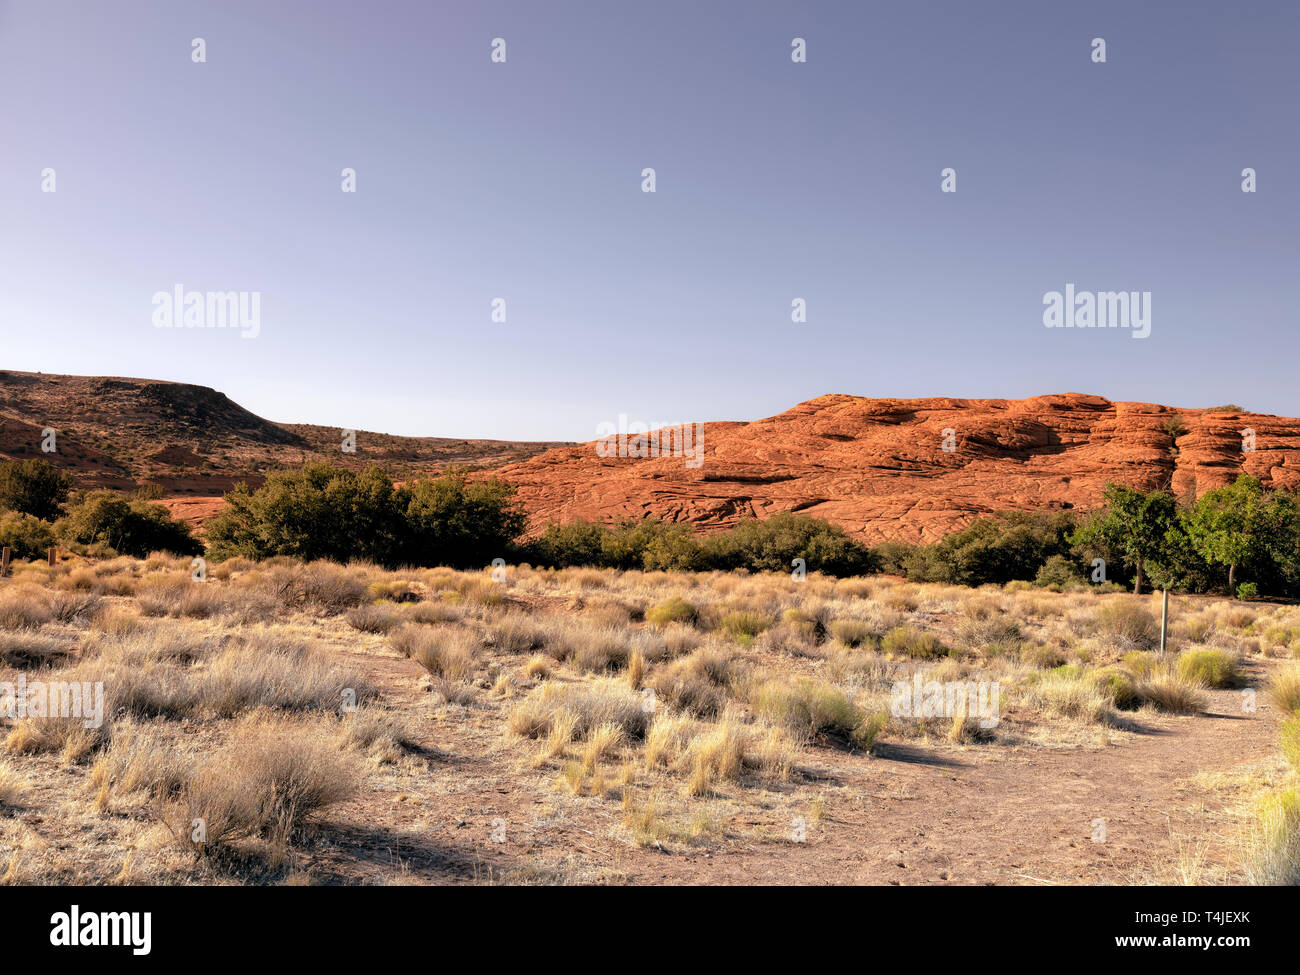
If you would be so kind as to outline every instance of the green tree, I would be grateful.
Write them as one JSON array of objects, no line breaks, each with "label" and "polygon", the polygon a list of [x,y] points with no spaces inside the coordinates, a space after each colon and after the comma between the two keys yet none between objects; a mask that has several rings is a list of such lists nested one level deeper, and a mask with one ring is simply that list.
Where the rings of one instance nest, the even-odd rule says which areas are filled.
[{"label": "green tree", "polygon": [[527,526],[527,515],[517,503],[513,486],[495,478],[470,480],[463,472],[451,472],[440,477],[415,480],[398,491],[396,501],[403,518],[398,549],[399,562],[421,565],[481,566],[506,555]]},{"label": "green tree", "polygon": [[0,508],[27,514],[46,521],[52,521],[59,517],[72,487],[72,478],[42,458],[0,463]]},{"label": "green tree", "polygon": [[1261,482],[1256,478],[1242,474],[1230,485],[1208,491],[1199,498],[1188,514],[1186,520],[1187,533],[1197,553],[1210,564],[1228,567],[1227,588],[1230,593],[1236,592],[1235,581],[1238,566],[1258,558],[1267,551],[1270,506]]},{"label": "green tree", "polygon": [[1104,493],[1106,508],[1096,513],[1080,528],[1072,534],[1070,539],[1073,544],[1086,550],[1091,549],[1112,560],[1117,558],[1135,569],[1135,593],[1140,594],[1145,574],[1149,567],[1159,572],[1165,567],[1161,564],[1176,546],[1182,531],[1175,497],[1164,491],[1142,492],[1116,483],[1108,483]]},{"label": "green tree", "polygon": [[101,490],[80,493],[72,496],[66,516],[54,526],[60,537],[81,544],[102,544],[121,554],[142,557],[156,551],[165,551],[180,555],[195,555],[203,553],[203,546],[192,534],[188,525],[173,519],[164,506],[141,501],[132,501],[112,491]]}]

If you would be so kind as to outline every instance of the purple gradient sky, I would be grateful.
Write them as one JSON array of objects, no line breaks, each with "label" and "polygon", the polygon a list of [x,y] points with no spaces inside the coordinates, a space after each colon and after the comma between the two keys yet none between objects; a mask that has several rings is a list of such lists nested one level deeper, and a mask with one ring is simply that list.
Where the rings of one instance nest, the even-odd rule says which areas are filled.
[{"label": "purple gradient sky", "polygon": [[[1233,401],[1259,411],[1295,415],[1300,193],[1300,3],[1272,3],[674,2],[76,2],[8,0],[0,15],[0,368],[174,379],[210,385],[268,418],[427,435],[586,440],[621,413],[646,421],[759,418],[823,393],[1016,397],[1068,390],[1194,407]],[[151,295],[179,282],[192,289],[262,291],[262,334],[153,329]],[[1069,282],[1081,289],[1152,291],[1153,334],[1044,329],[1041,296]],[[509,323],[489,323],[489,301],[507,298]],[[808,38],[808,64],[790,62],[791,37]],[[939,193],[939,171],[957,168],[958,193]],[[340,193],[341,168],[358,170],[359,193]],[[1092,37],[1107,38],[1108,64],[1089,61]],[[208,63],[190,62],[190,38],[206,38]],[[789,321],[794,296],[808,300],[809,322]],[[658,193],[639,191],[644,166],[657,168]],[[1259,193],[1242,194],[1240,171],[1258,170]],[[39,192],[42,168],[57,170],[58,193]],[[494,36],[508,42],[507,64],[489,62]]]}]

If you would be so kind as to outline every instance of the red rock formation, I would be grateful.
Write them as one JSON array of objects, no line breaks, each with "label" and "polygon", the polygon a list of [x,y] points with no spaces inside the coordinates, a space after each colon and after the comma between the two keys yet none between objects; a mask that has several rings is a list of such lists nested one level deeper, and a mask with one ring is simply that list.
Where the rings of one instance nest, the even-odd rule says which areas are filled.
[{"label": "red rock formation", "polygon": [[[692,469],[679,456],[642,459],[598,456],[595,442],[552,450],[493,472],[516,485],[538,531],[547,521],[651,516],[692,523],[704,531],[726,528],[744,517],[796,511],[828,519],[865,541],[933,541],[980,515],[1008,509],[1088,508],[1097,504],[1108,480],[1148,489],[1167,486],[1181,496],[1198,494],[1247,472],[1272,485],[1300,486],[1300,420],[1259,414],[1179,409],[1069,393],[1021,400],[875,399],[842,395],[825,395],[773,417],[748,423],[718,422],[703,424],[703,463]],[[1175,440],[1165,428],[1180,415],[1187,431]],[[1255,430],[1255,451],[1242,453],[1244,428]],[[954,431],[955,451],[943,451],[944,430]]]}]

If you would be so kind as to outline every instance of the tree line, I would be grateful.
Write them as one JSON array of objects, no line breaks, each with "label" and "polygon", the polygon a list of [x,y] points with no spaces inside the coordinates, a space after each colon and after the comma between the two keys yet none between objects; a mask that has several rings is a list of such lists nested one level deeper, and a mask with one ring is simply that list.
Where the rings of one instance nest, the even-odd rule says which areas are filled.
[{"label": "tree line", "polygon": [[583,520],[549,524],[527,539],[528,518],[511,485],[494,478],[473,478],[458,471],[397,484],[378,466],[356,472],[320,462],[272,473],[257,490],[241,484],[226,495],[226,508],[206,524],[206,546],[156,502],[156,492],[73,491],[70,477],[42,459],[0,463],[0,541],[21,558],[38,556],[55,543],[94,554],[146,555],[154,551],[256,559],[287,555],[304,560],[368,560],[380,565],[480,567],[497,558],[546,566],[662,570],[816,571],[841,576],[887,571],[918,581],[976,585],[1022,580],[1059,588],[1104,582],[1198,592],[1300,596],[1300,501],[1294,491],[1268,488],[1248,474],[1194,499],[1180,500],[1167,491],[1142,491],[1111,482],[1098,509],[1082,517],[1071,511],[1007,512],[982,518],[930,545],[887,543],[868,548],[825,520],[789,512],[741,523],[729,530],[702,536],[688,524],[628,518],[609,525]]}]

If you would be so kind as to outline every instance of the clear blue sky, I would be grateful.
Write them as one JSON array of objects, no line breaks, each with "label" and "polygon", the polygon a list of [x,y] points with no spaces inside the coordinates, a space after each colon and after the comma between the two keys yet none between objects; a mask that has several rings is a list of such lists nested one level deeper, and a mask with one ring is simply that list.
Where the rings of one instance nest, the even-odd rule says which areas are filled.
[{"label": "clear blue sky", "polygon": [[[1007,396],[1074,391],[1193,407],[1234,401],[1259,411],[1295,415],[1300,254],[1300,3],[762,2],[747,0],[445,2],[236,2],[0,0],[0,368],[174,379],[214,386],[264,417],[411,434],[591,440],[600,421],[757,419],[821,394]],[[1123,331],[1044,329],[1042,296],[1073,281],[1078,289],[1152,291],[1152,336],[1139,342]],[[153,328],[151,295],[179,283],[196,290],[262,292],[261,334]],[[942,168],[957,169],[958,193],[939,193]],[[490,300],[507,299],[507,324],[489,322]],[[791,63],[792,37],[807,38],[808,63]],[[807,299],[807,324],[789,321],[793,297]],[[1257,169],[1259,192],[1241,193],[1242,168]],[[358,193],[340,192],[342,168],[358,171]],[[1090,61],[1090,40],[1105,37],[1108,63]],[[507,40],[507,63],[490,63],[492,38]],[[641,193],[642,168],[657,169],[657,193]],[[193,37],[206,39],[207,63],[191,62]],[[57,192],[39,191],[44,168],[56,170]]]}]

